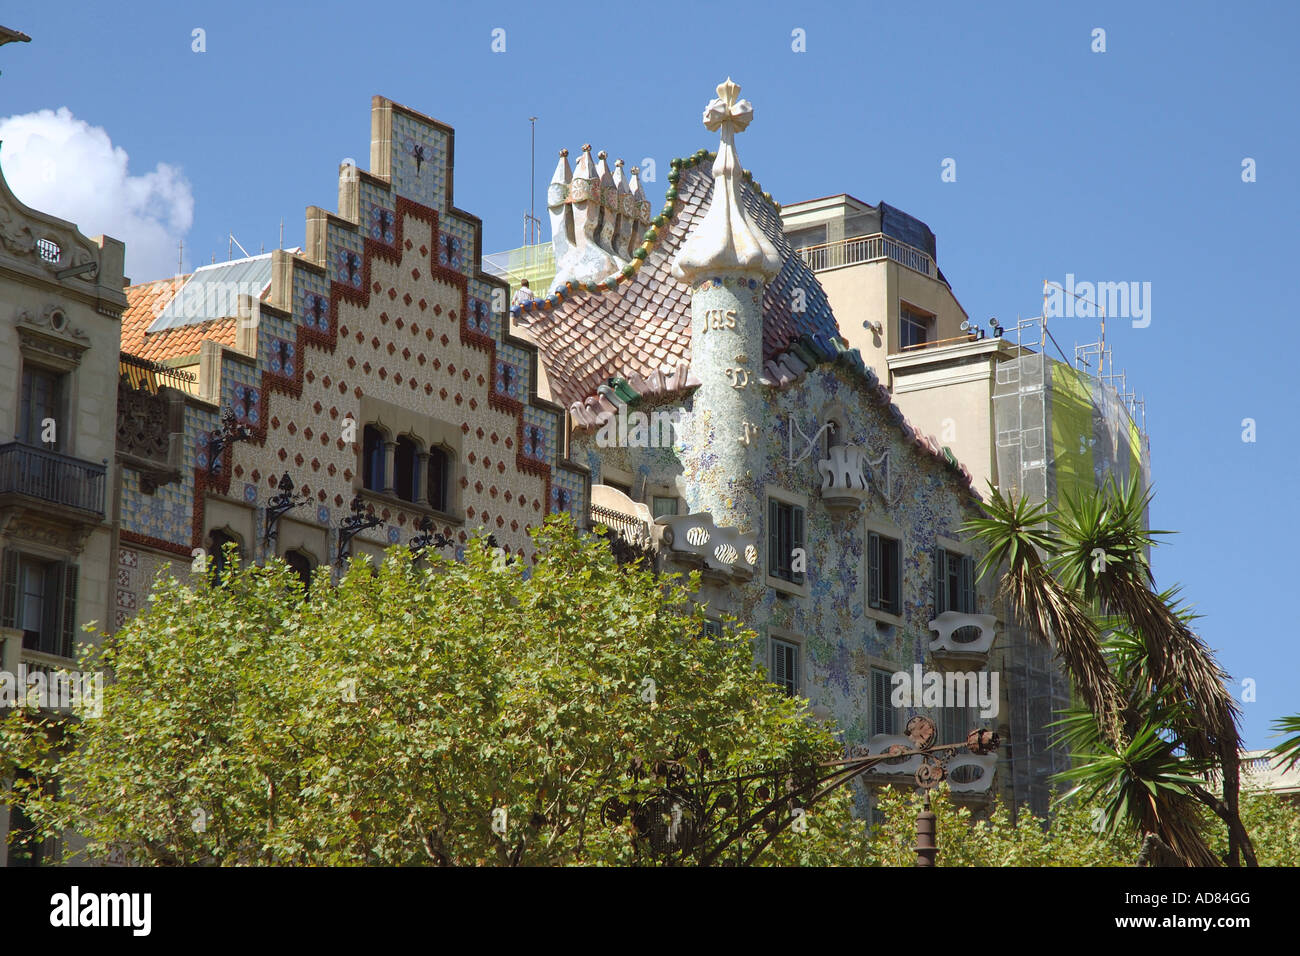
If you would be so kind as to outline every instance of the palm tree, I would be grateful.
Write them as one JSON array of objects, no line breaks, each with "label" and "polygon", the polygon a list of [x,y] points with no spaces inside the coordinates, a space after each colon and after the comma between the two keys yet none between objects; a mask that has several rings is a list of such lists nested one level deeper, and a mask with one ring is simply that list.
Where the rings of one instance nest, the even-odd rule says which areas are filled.
[{"label": "palm tree", "polygon": [[[969,521],[965,528],[988,548],[978,570],[982,576],[1004,569],[1000,592],[1035,635],[1054,644],[1097,726],[1094,755],[1102,748],[1114,759],[1109,763],[1090,761],[1095,774],[1122,768],[1149,789],[1182,790],[1187,800],[1168,800],[1142,813],[1131,800],[1119,800],[1114,806],[1146,832],[1157,834],[1191,866],[1214,861],[1193,837],[1198,803],[1214,812],[1229,828],[1229,865],[1256,865],[1254,850],[1239,816],[1240,756],[1239,711],[1227,689],[1227,676],[1190,624],[1191,616],[1177,606],[1174,593],[1157,594],[1147,555],[1159,532],[1145,528],[1150,495],[1133,479],[1121,485],[1110,477],[1096,495],[1074,498],[1066,494],[1063,509],[1011,500],[992,488],[986,517]],[[1140,667],[1104,640],[1102,631],[1122,627],[1140,654]],[[1211,772],[1222,775],[1222,798],[1181,778],[1196,777],[1202,785]],[[1141,777],[1147,771],[1160,779]]]},{"label": "palm tree", "polygon": [[1300,763],[1300,714],[1280,718],[1273,723],[1273,728],[1279,734],[1291,734],[1293,735],[1275,747],[1271,751],[1278,761],[1277,768],[1287,772]]}]

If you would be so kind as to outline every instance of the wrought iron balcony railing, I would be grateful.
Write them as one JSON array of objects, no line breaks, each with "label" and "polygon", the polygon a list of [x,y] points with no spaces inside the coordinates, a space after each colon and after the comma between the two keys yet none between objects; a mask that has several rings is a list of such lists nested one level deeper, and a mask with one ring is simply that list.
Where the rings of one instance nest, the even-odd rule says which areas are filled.
[{"label": "wrought iron balcony railing", "polygon": [[52,504],[80,510],[104,517],[106,466],[17,442],[0,445],[0,495],[18,495],[30,497]]},{"label": "wrought iron balcony railing", "polygon": [[895,261],[923,275],[937,277],[937,269],[933,259],[925,252],[886,235],[878,233],[871,235],[852,237],[817,245],[804,247],[798,250],[805,262],[815,272],[838,267],[888,259]]},{"label": "wrought iron balcony railing", "polygon": [[592,503],[590,509],[591,523],[605,526],[630,544],[640,547],[648,546],[650,542],[649,527],[643,519]]}]

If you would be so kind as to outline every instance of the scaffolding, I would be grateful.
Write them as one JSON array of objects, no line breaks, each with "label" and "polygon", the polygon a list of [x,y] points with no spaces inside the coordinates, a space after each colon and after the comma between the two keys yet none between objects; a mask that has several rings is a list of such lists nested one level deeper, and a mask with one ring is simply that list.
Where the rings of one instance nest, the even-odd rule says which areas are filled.
[{"label": "scaffolding", "polygon": [[[993,401],[997,479],[1002,493],[1028,497],[1031,503],[1060,503],[1065,494],[1075,496],[1098,487],[1108,476],[1140,478],[1143,488],[1150,487],[1149,452],[1143,400],[1128,389],[1126,372],[1114,372],[1111,353],[1105,348],[1104,323],[1100,341],[1075,347],[1074,362],[1067,361],[1042,316],[1021,320],[1003,335],[1015,344],[996,365]],[[1053,730],[1048,726],[1070,702],[1071,685],[1053,651],[1020,622],[1008,619],[1003,658],[1010,712],[1008,720],[1012,799],[1015,807],[1028,806],[1037,816],[1047,815],[1052,775],[1068,768],[1068,755],[1051,745]],[[1059,361],[1048,354],[1049,346],[1062,356]]]}]

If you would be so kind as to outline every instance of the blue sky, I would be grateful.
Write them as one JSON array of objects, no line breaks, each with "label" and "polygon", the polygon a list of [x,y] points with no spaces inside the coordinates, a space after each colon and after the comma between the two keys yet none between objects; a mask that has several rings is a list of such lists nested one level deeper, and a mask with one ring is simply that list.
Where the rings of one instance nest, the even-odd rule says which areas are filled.
[{"label": "blue sky", "polygon": [[[1248,747],[1270,746],[1270,720],[1300,710],[1300,643],[1283,622],[1295,591],[1300,431],[1287,293],[1296,253],[1295,216],[1300,207],[1294,39],[1300,19],[1295,4],[979,4],[763,4],[711,5],[319,3],[311,9],[272,2],[73,4],[5,8],[0,23],[32,35],[33,43],[0,47],[0,118],[64,107],[127,154],[125,199],[115,207],[85,161],[46,177],[55,199],[33,203],[76,219],[87,233],[141,233],[127,270],[140,281],[173,271],[176,239],[184,236],[187,268],[225,256],[230,232],[252,253],[276,246],[281,217],[287,246],[302,243],[306,205],[337,206],[337,162],[348,156],[367,166],[370,96],[380,93],[455,126],[457,204],[484,219],[487,251],[520,245],[529,194],[529,115],[536,115],[539,204],[558,149],[589,143],[629,162],[654,157],[661,173],[647,193],[659,204],[668,160],[715,144],[699,117],[716,84],[730,73],[755,106],[755,122],[737,143],[743,162],[780,203],[843,192],[900,207],[927,222],[938,236],[939,263],[973,319],[1039,314],[1043,278],[1151,282],[1151,324],[1107,323],[1115,360],[1147,402],[1155,489],[1152,524],[1179,531],[1154,553],[1159,584],[1180,582],[1202,615],[1201,631],[1235,678],[1255,680],[1257,701],[1243,704]],[[1053,329],[1064,348],[1097,338],[1095,320],[1059,319]],[[492,29],[505,29],[506,52],[491,52]],[[956,160],[956,182],[941,182],[943,159]],[[192,52],[193,29],[206,30],[206,53]],[[1106,52],[1092,53],[1094,28],[1106,30]],[[1256,161],[1257,182],[1241,181],[1246,157]],[[794,29],[806,31],[806,53],[791,50]],[[1256,420],[1256,441],[1242,441],[1245,418]]]}]

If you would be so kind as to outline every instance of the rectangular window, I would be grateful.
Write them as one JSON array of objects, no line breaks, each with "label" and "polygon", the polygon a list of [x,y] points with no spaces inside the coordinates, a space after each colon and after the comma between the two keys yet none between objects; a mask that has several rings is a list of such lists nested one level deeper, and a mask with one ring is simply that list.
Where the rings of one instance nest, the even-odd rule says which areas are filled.
[{"label": "rectangular window", "polygon": [[448,492],[451,482],[451,457],[447,450],[441,447],[432,447],[429,452],[427,462],[427,497],[429,505],[432,509],[442,512],[448,512]]},{"label": "rectangular window", "polygon": [[776,638],[771,638],[771,665],[769,671],[770,679],[785,690],[787,695],[792,696],[799,692],[799,654],[800,650],[799,645]]},{"label": "rectangular window", "polygon": [[880,668],[871,668],[871,677],[871,723],[872,735],[889,734],[896,734],[896,712],[891,702],[892,688],[892,673]]},{"label": "rectangular window", "polygon": [[942,744],[948,744],[959,743],[965,740],[968,733],[979,724],[978,708],[948,706],[942,709],[940,720],[936,721],[939,737],[937,743]]},{"label": "rectangular window", "polygon": [[868,532],[868,605],[872,608],[891,614],[897,615],[901,613],[901,547],[899,541],[874,532]]},{"label": "rectangular window", "polygon": [[611,480],[606,479],[603,483],[607,486],[616,490],[628,497],[631,498],[631,486]]},{"label": "rectangular window", "polygon": [[678,498],[671,496],[656,496],[652,497],[652,516],[656,518],[663,516],[675,516],[678,512]]},{"label": "rectangular window", "polygon": [[[20,403],[20,415],[17,432],[18,441],[31,445],[45,445],[56,451],[61,447],[65,423],[61,421],[62,394],[64,375],[35,366],[25,366],[23,370]],[[42,437],[46,432],[46,423],[49,419],[53,421],[55,442],[43,442]]]},{"label": "rectangular window", "polygon": [[701,629],[701,636],[710,636],[720,638],[724,635],[721,622],[717,620],[706,618],[703,623]]},{"label": "rectangular window", "polygon": [[934,586],[935,600],[934,609],[936,615],[949,610],[972,614],[977,613],[974,560],[972,556],[936,547],[934,553]]},{"label": "rectangular window", "polygon": [[0,566],[0,625],[23,631],[23,648],[42,653],[64,657],[72,657],[76,627],[77,567],[67,562],[44,560],[9,549],[5,551]]},{"label": "rectangular window", "polygon": [[796,558],[794,551],[804,548],[804,508],[769,497],[768,506],[768,531],[769,551],[768,555],[769,575],[799,585],[804,584],[803,562],[800,562],[800,570],[795,570]]},{"label": "rectangular window", "polygon": [[905,349],[922,345],[931,340],[931,333],[934,317],[900,302],[900,316],[899,320],[900,340],[900,349]]}]

